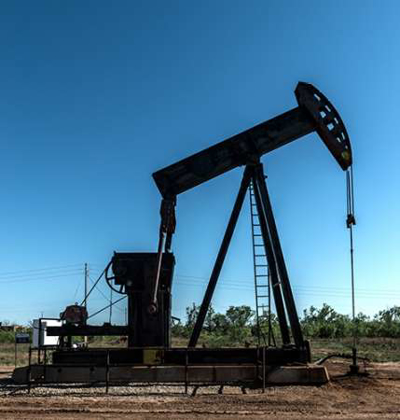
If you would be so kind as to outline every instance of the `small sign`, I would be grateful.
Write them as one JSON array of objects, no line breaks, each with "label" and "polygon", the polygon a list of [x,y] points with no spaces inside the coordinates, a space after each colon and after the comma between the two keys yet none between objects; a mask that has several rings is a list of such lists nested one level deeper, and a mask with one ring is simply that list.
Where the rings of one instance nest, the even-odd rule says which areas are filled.
[{"label": "small sign", "polygon": [[17,344],[26,343],[30,343],[30,335],[27,333],[16,333],[15,336],[15,341]]}]

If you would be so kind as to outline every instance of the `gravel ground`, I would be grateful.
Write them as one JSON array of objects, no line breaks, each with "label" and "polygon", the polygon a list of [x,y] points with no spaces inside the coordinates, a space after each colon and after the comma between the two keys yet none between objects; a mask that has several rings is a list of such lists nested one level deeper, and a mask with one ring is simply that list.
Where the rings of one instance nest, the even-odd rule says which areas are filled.
[{"label": "gravel ground", "polygon": [[[400,363],[373,364],[368,367],[370,375],[366,377],[353,377],[343,376],[349,366],[340,362],[327,365],[333,379],[330,383],[321,387],[272,387],[267,389],[265,395],[259,390],[250,390],[244,395],[239,387],[225,387],[222,395],[218,394],[219,387],[200,388],[195,397],[185,394],[183,386],[136,386],[110,387],[108,395],[103,387],[90,388],[74,387],[41,387],[33,388],[29,394],[25,388],[11,386],[7,378],[10,374],[10,369],[0,369],[0,380],[3,386],[0,390],[0,419],[48,419],[52,418],[71,419],[85,418],[90,419],[140,418],[155,419],[161,416],[173,419],[219,418],[252,419],[268,418],[277,419],[296,419],[300,417],[307,419],[393,419],[400,418]],[[189,393],[194,388],[189,387]]]}]

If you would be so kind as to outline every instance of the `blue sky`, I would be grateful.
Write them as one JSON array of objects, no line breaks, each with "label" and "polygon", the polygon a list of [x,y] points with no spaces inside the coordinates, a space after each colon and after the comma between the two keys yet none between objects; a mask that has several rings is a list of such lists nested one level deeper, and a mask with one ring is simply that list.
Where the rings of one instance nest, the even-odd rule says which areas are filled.
[{"label": "blue sky", "polygon": [[[157,245],[160,196],[151,176],[154,171],[296,106],[293,90],[299,80],[314,84],[336,105],[348,129],[354,154],[356,212],[355,245],[357,310],[370,314],[400,302],[399,275],[400,222],[398,110],[400,62],[398,18],[400,6],[395,0],[378,3],[373,1],[300,2],[294,1],[115,1],[81,1],[2,2],[0,17],[0,171],[1,223],[0,318],[24,323],[43,312],[45,316],[57,316],[62,309],[82,296],[83,262],[88,262],[94,280],[115,251],[155,251]],[[263,157],[276,219],[299,312],[306,307],[327,302],[343,313],[351,313],[348,232],[345,227],[345,176],[315,133]],[[178,223],[173,248],[177,259],[173,315],[184,317],[185,307],[201,300],[241,178],[242,169],[237,169],[178,197],[177,213]],[[248,204],[243,212],[213,300],[216,309],[223,312],[229,305],[254,304]],[[104,297],[95,291],[88,306],[92,312],[106,304]],[[114,313],[114,322],[124,321],[122,304]],[[101,290],[108,296],[107,285],[101,284]]]}]

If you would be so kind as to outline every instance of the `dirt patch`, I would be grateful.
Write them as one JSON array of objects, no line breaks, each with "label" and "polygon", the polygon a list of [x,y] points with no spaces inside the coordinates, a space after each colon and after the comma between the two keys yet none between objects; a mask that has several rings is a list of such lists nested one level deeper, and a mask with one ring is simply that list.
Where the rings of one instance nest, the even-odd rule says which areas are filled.
[{"label": "dirt patch", "polygon": [[[184,394],[184,387],[155,386],[143,387],[112,387],[106,396],[104,388],[34,388],[29,395],[24,389],[11,395],[9,390],[3,389],[0,395],[0,418],[5,419],[23,418],[36,419],[60,418],[65,419],[101,419],[130,418],[157,419],[161,417],[176,419],[218,418],[251,419],[269,418],[274,419],[343,419],[400,419],[400,363],[375,363],[367,366],[368,376],[353,377],[345,375],[348,369],[348,364],[338,361],[331,361],[327,366],[332,379],[329,384],[319,387],[272,387],[267,389],[265,395],[259,390],[249,390],[245,396],[238,387],[225,387],[223,395],[218,395],[218,387],[201,388],[195,397]],[[0,377],[4,384],[13,369],[0,366]]]}]

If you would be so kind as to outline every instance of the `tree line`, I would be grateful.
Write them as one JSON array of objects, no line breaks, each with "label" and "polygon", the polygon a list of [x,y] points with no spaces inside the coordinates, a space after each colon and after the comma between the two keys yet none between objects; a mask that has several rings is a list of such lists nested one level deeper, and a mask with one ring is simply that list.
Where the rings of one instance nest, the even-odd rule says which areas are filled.
[{"label": "tree line", "polygon": [[[304,310],[300,321],[305,338],[323,338],[328,339],[352,337],[355,331],[358,337],[381,337],[400,338],[400,306],[395,306],[391,308],[382,310],[372,317],[359,313],[353,322],[350,316],[339,313],[327,304],[323,304],[321,308],[311,307]],[[211,346],[219,346],[252,344],[257,341],[258,331],[255,313],[249,306],[244,305],[240,306],[230,306],[224,314],[216,312],[211,305],[205,320],[201,340]],[[176,338],[189,338],[197,318],[200,307],[194,304],[186,309],[186,320],[182,322],[176,322],[172,327],[172,335]],[[279,338],[279,325],[276,315],[272,313],[269,320],[267,315],[260,324],[261,331],[266,332],[270,324],[274,337]]]},{"label": "tree line", "polygon": [[[319,309],[313,306],[304,310],[300,322],[305,338],[339,339],[353,336],[354,330],[358,337],[377,337],[400,338],[400,306],[395,306],[380,311],[375,315],[371,317],[359,312],[354,321],[347,315],[340,314],[327,304],[323,304]],[[200,342],[211,347],[255,345],[258,341],[258,328],[254,311],[249,306],[244,305],[240,306],[230,306],[225,313],[216,312],[211,305],[205,320]],[[188,339],[191,334],[199,312],[199,306],[194,304],[186,309],[186,317],[185,321],[174,322],[172,326],[172,336],[176,339]],[[279,342],[279,325],[275,314],[271,313],[270,319],[266,316],[260,324],[261,330],[266,333],[270,324],[274,338]],[[14,333],[0,330],[0,343],[14,342]],[[25,331],[31,331],[28,326]]]}]

